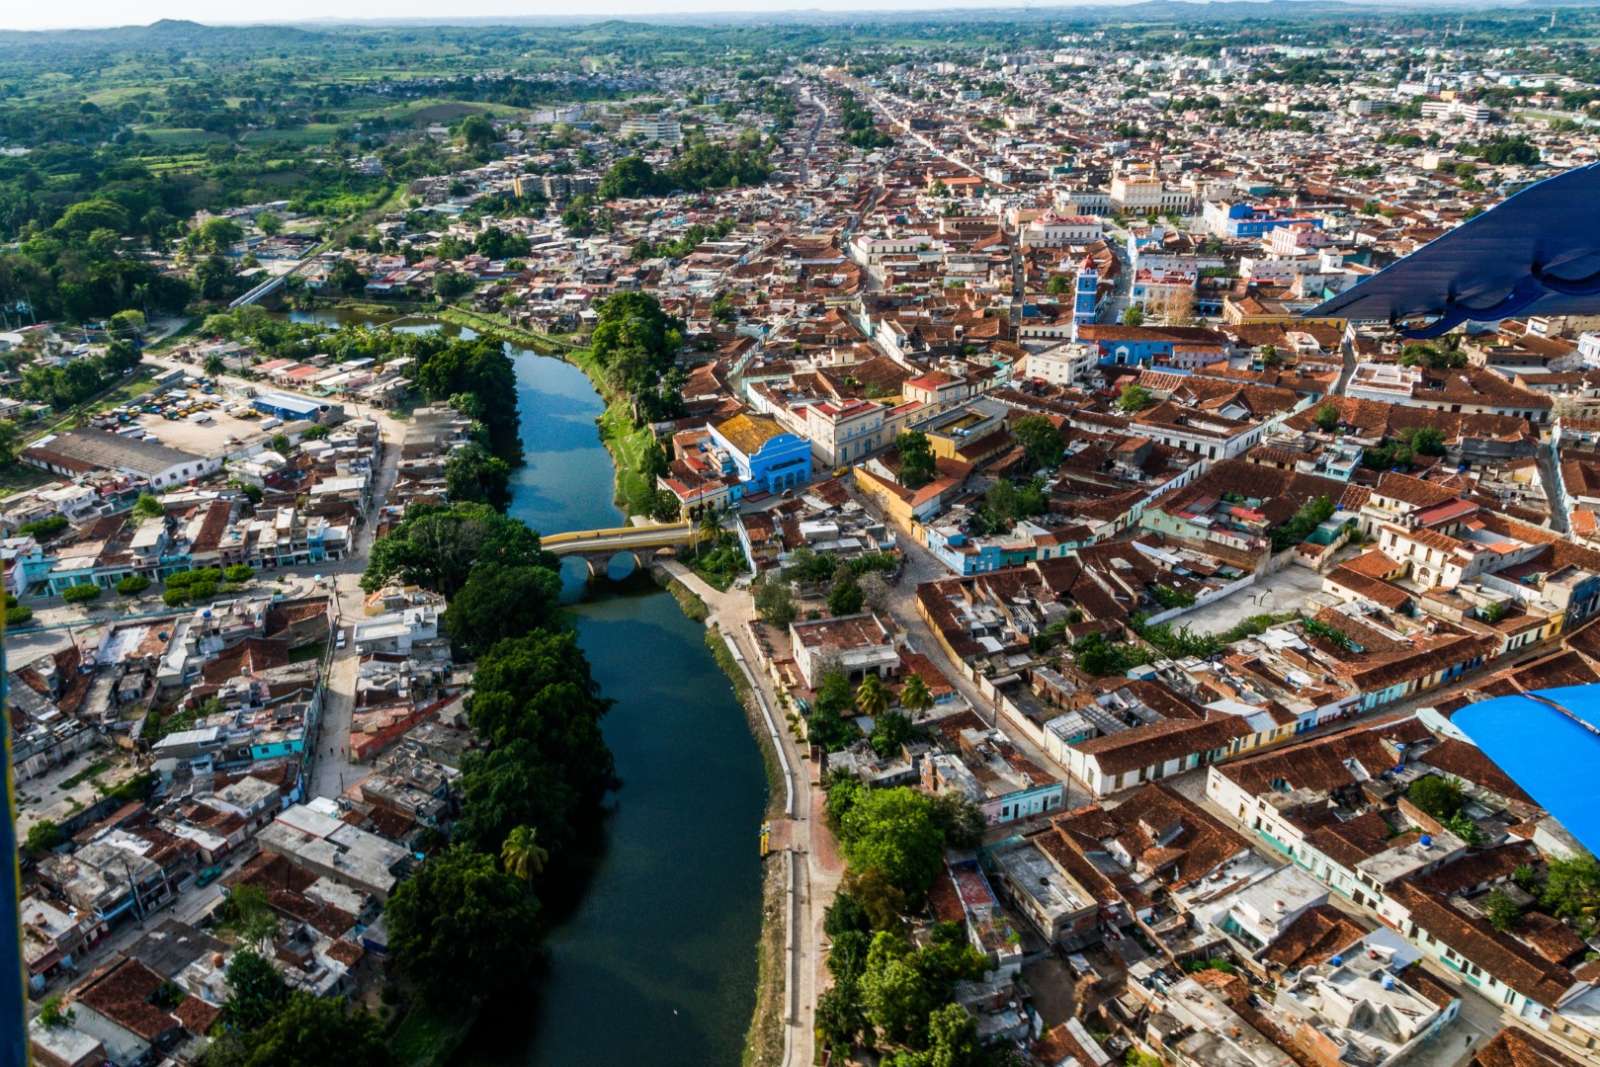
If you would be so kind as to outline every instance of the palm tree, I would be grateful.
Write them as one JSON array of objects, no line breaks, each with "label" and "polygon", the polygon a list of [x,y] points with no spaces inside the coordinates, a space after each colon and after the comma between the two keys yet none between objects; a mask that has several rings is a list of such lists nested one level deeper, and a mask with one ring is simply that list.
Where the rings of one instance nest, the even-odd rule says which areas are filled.
[{"label": "palm tree", "polygon": [[903,686],[900,696],[900,703],[903,708],[919,715],[931,709],[933,705],[933,698],[922,678],[914,673]]},{"label": "palm tree", "polygon": [[542,872],[548,859],[548,852],[537,843],[537,832],[535,828],[525,825],[519,825],[512,830],[503,843],[501,851],[501,862],[505,872],[525,882]]},{"label": "palm tree", "polygon": [[888,696],[878,675],[874,674],[867,674],[857,689],[855,695],[855,706],[863,715],[876,716],[884,712],[888,705]]}]

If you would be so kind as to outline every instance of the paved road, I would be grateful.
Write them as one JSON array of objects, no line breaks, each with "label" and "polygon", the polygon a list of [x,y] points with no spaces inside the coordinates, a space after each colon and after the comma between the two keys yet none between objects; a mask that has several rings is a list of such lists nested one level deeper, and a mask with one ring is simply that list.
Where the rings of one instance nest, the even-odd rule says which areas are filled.
[{"label": "paved road", "polygon": [[[367,774],[371,768],[350,761],[348,747],[360,658],[352,641],[342,650],[336,649],[330,672],[310,773],[309,794],[316,796],[337,796]],[[335,575],[336,589],[335,630],[340,632],[364,614],[364,592],[360,586],[360,577],[376,536],[376,523],[370,521],[358,531],[350,559],[341,562],[353,565]],[[383,449],[373,493],[374,513],[387,499],[397,477],[402,432],[397,425],[392,435],[387,427],[383,429]]]}]

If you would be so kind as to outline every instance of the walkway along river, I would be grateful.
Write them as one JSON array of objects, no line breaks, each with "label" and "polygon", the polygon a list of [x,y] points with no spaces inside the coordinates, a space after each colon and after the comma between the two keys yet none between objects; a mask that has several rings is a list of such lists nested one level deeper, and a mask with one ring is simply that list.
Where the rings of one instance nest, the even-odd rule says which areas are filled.
[{"label": "walkway along river", "polygon": [[[581,641],[603,693],[617,702],[602,724],[621,779],[594,876],[547,940],[549,966],[541,970],[522,1012],[485,1017],[456,1062],[511,1067],[632,1067],[732,1067],[738,1063],[755,1001],[756,947],[760,929],[761,881],[758,834],[768,790],[760,754],[741,707],[705,646],[703,628],[683,617],[674,598],[645,580],[584,588],[581,564],[568,562],[564,574]],[[578,367],[510,348],[516,362],[525,464],[515,473],[510,513],[540,531],[618,526],[624,519],[612,502],[612,465],[594,424],[604,405]]]}]

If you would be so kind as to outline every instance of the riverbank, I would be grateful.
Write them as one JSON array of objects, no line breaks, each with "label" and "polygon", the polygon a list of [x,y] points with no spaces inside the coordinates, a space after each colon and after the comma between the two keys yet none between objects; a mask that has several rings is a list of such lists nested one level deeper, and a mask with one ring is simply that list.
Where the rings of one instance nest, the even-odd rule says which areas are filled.
[{"label": "riverbank", "polygon": [[[783,1063],[787,1008],[787,920],[789,896],[788,873],[784,849],[769,852],[763,857],[761,931],[757,946],[756,1000],[741,1057],[741,1067],[779,1067]],[[719,668],[727,677],[746,715],[747,724],[758,744],[768,785],[768,801],[764,816],[767,822],[788,817],[780,797],[785,796],[787,787],[774,742],[744,671],[734,658],[720,629],[712,622],[705,631],[706,644]]]},{"label": "riverbank", "polygon": [[433,314],[440,320],[468,328],[481,335],[530,349],[540,354],[560,358],[577,347],[576,343],[550,334],[517,326],[502,317],[450,305],[442,308]]}]

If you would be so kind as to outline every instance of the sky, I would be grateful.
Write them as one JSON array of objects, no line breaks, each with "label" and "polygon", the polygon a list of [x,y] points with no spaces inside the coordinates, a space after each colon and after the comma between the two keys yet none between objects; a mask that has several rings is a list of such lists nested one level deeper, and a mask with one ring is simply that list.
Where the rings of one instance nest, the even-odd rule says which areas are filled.
[{"label": "sky", "polygon": [[273,0],[268,17],[241,19],[238,6],[219,7],[215,0],[79,0],[61,4],[26,3],[21,0],[0,0],[0,29],[39,29],[100,27],[145,24],[162,18],[185,19],[216,25],[248,21],[280,23],[333,19],[345,20],[448,17],[633,16],[729,11],[744,13],[777,10],[857,11],[992,7],[1065,6],[1074,0],[1046,0],[1045,4],[1026,0],[558,0],[554,3],[525,0]]}]

